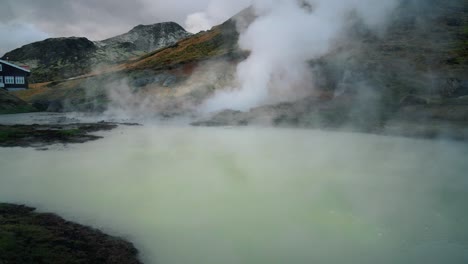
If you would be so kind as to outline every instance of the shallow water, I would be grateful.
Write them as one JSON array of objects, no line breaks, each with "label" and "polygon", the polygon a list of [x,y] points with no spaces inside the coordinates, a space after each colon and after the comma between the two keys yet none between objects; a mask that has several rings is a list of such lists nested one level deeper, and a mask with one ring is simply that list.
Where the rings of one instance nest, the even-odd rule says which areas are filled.
[{"label": "shallow water", "polygon": [[42,152],[29,149],[0,149],[0,201],[23,203],[60,214],[70,220],[100,228],[111,234],[124,236],[137,245],[144,263],[173,264],[288,263],[296,264],[326,263],[468,263],[468,161],[468,144],[305,130],[235,128],[206,128],[145,126],[124,128],[102,134],[107,136],[100,141]]}]

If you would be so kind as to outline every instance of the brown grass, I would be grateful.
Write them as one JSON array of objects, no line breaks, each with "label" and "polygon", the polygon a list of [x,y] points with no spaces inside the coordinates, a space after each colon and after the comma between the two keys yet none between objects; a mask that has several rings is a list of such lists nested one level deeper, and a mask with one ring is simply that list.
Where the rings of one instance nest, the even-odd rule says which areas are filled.
[{"label": "brown grass", "polygon": [[189,38],[183,40],[174,45],[149,54],[136,61],[121,65],[121,70],[137,70],[148,69],[159,70],[188,63],[194,62],[223,55],[232,50],[229,45],[223,45],[223,36],[221,27],[217,27],[212,30],[198,34]]},{"label": "brown grass", "polygon": [[12,94],[25,101],[29,101],[33,96],[44,93],[45,92],[50,89],[47,87],[50,83],[51,82],[47,82],[45,83],[39,83],[31,84],[29,85],[29,89],[27,90],[12,92]]}]

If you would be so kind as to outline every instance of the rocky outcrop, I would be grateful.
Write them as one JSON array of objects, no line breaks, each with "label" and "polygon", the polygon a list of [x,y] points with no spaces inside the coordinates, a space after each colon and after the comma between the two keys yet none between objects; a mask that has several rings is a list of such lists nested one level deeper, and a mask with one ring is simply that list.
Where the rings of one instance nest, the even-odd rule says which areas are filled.
[{"label": "rocky outcrop", "polygon": [[32,74],[29,80],[33,83],[37,83],[56,80],[61,80],[86,74],[91,72],[96,69],[101,69],[127,60],[134,57],[140,56],[148,52],[171,45],[184,38],[191,35],[177,24],[172,22],[144,26],[142,25],[136,27],[129,32],[106,40],[93,42],[85,38],[76,37],[66,38],[53,38],[29,44],[5,54],[2,59],[7,59],[14,62],[30,66]]},{"label": "rocky outcrop", "polygon": [[21,263],[26,264],[40,263],[57,264],[67,263],[112,264],[141,264],[137,257],[138,252],[132,244],[120,238],[109,236],[98,230],[76,224],[65,220],[54,214],[42,213],[36,213],[34,208],[18,205],[0,203],[0,263],[5,264]]}]

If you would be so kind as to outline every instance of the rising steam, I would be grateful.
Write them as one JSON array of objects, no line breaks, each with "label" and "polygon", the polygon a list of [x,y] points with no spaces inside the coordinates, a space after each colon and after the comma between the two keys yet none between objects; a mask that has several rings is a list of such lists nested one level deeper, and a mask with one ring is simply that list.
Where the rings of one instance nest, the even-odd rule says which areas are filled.
[{"label": "rising steam", "polygon": [[204,109],[208,111],[216,111],[228,108],[239,110],[246,110],[263,104],[296,99],[313,90],[312,74],[307,65],[308,61],[320,58],[328,53],[334,46],[338,38],[342,35],[351,16],[357,16],[362,20],[363,24],[373,30],[383,30],[390,13],[397,5],[397,0],[309,0],[295,1],[273,0],[255,0],[253,6],[257,19],[240,35],[239,45],[244,50],[250,51],[250,56],[244,62],[240,63],[237,69],[237,86],[228,88],[217,93],[205,103]]}]

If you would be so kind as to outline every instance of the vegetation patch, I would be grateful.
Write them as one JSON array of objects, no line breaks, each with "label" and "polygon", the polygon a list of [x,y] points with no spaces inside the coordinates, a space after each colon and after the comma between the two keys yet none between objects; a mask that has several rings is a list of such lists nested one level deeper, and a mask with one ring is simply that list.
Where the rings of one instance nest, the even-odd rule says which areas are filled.
[{"label": "vegetation patch", "polygon": [[34,208],[19,205],[5,204],[0,203],[0,263],[5,264],[21,263],[26,264],[46,263],[51,264],[105,263],[139,264],[140,262],[137,258],[137,251],[131,243],[127,242],[120,238],[109,236],[95,229],[69,222],[53,214],[36,213]]},{"label": "vegetation patch", "polygon": [[92,132],[112,130],[118,126],[112,123],[97,123],[95,124],[77,124],[55,125],[0,125],[0,147],[42,147],[54,144],[82,143],[99,139],[102,137],[90,134]]}]

